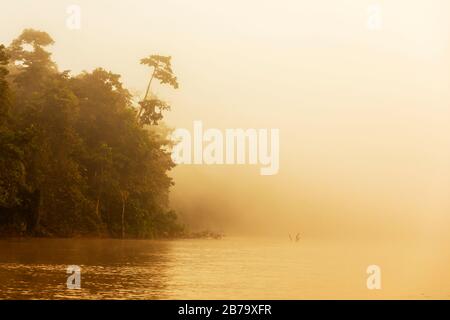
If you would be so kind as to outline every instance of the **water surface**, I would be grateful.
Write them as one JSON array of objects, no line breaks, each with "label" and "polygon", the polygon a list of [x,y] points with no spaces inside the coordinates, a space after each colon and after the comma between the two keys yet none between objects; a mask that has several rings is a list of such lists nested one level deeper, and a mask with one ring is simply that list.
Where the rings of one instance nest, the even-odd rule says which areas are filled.
[{"label": "water surface", "polygon": [[[337,299],[428,298],[450,299],[450,286],[448,264],[450,260],[448,252],[437,252],[431,247],[422,248],[416,244],[377,243],[367,244],[362,243],[303,240],[297,243],[284,239],[258,239],[226,238],[221,240],[178,240],[174,241],[83,239],[40,239],[0,240],[0,299],[7,299],[255,299]],[[382,290],[368,290],[366,284],[366,268],[373,264],[379,265],[382,271]],[[67,289],[66,281],[68,276],[65,270],[69,264],[81,266],[81,290]]]}]

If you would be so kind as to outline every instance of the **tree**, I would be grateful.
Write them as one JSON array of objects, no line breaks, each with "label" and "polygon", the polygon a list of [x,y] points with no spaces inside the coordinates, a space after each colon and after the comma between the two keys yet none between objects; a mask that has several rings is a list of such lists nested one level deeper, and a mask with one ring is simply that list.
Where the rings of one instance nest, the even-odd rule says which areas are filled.
[{"label": "tree", "polygon": [[84,149],[80,158],[89,186],[89,198],[95,198],[99,208],[101,220],[105,223],[109,233],[120,237],[124,236],[151,237],[161,234],[158,223],[153,220],[157,212],[166,212],[168,206],[167,195],[172,182],[167,173],[173,166],[167,147],[170,141],[161,137],[155,130],[161,126],[143,127],[138,123],[133,112],[130,93],[121,85],[119,75],[101,69],[97,69],[90,73],[84,73],[72,79],[72,89],[79,99],[79,116],[76,127],[79,134],[84,143]]},{"label": "tree", "polygon": [[170,65],[170,57],[151,56],[141,62],[154,68],[145,99],[141,101],[142,111],[138,118],[132,104],[131,95],[123,86],[118,75],[100,68],[71,77],[68,71],[59,72],[46,47],[54,43],[52,39],[46,32],[27,29],[6,49],[0,46],[0,235],[8,230],[23,234],[46,236],[71,236],[77,234],[105,234],[116,237],[148,237],[171,236],[182,231],[176,220],[176,215],[169,209],[168,200],[169,189],[174,184],[167,173],[174,165],[169,154],[170,142],[162,133],[166,129],[158,123],[162,118],[161,111],[168,109],[168,104],[156,98],[147,99],[153,77],[176,88],[178,84]]},{"label": "tree", "polygon": [[4,45],[0,45],[0,125],[3,125],[6,120],[6,116],[9,111],[10,103],[10,98],[9,87],[7,82],[6,77],[9,73],[6,67],[8,63],[8,57],[6,53]]},{"label": "tree", "polygon": [[23,181],[24,171],[20,159],[22,154],[16,145],[17,136],[11,128],[11,120],[9,115],[11,104],[11,93],[6,78],[9,72],[6,68],[8,60],[4,45],[0,45],[0,151],[0,207],[10,207],[16,204],[20,201],[18,195],[20,187]]},{"label": "tree", "polygon": [[[77,98],[71,91],[69,87],[69,76],[67,72],[57,73],[56,65],[50,59],[51,54],[46,51],[44,47],[53,43],[51,37],[43,32],[27,29],[16,39],[12,43],[9,49],[14,87],[16,97],[12,110],[19,131],[27,133],[28,143],[22,148],[26,177],[24,198],[33,202],[29,211],[28,223],[32,233],[40,235],[70,235],[77,231],[78,226],[88,229],[94,229],[92,218],[84,212],[90,205],[89,201],[84,196],[83,191],[85,185],[74,157],[81,147],[79,136],[74,129],[74,123],[77,116]],[[31,48],[24,46],[29,44]]]},{"label": "tree", "polygon": [[24,175],[24,169],[21,160],[23,154],[19,147],[21,135],[14,132],[10,117],[11,99],[11,93],[6,78],[9,72],[6,68],[8,61],[8,57],[5,48],[2,44],[0,47],[0,151],[0,206],[6,207],[10,207],[19,203],[18,194],[23,183]]},{"label": "tree", "polygon": [[141,59],[141,64],[149,66],[153,69],[146,91],[144,98],[139,103],[140,107],[137,116],[142,125],[156,125],[163,117],[161,111],[170,110],[170,106],[165,102],[157,98],[156,96],[149,98],[150,89],[153,79],[157,79],[162,84],[166,84],[173,87],[174,89],[178,89],[179,85],[176,77],[173,72],[171,65],[171,56],[151,55],[149,57]]}]

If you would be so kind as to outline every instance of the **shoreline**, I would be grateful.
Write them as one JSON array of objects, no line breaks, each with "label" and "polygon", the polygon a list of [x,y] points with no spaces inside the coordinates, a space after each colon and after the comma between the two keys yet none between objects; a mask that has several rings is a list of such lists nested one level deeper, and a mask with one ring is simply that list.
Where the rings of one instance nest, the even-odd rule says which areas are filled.
[{"label": "shoreline", "polygon": [[204,231],[206,232],[195,233],[191,233],[183,236],[175,237],[168,237],[146,238],[138,238],[128,237],[122,238],[106,236],[92,235],[80,235],[68,237],[48,236],[31,236],[9,235],[0,235],[0,240],[29,240],[36,239],[40,240],[44,239],[75,240],[140,240],[149,241],[147,240],[162,241],[187,240],[192,239],[219,240],[225,238],[225,234],[213,233],[214,232]]}]

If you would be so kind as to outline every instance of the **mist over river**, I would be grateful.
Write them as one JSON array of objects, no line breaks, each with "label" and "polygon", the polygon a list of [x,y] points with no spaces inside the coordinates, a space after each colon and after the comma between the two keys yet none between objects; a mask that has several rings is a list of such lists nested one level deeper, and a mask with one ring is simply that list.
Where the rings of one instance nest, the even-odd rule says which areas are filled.
[{"label": "mist over river", "polygon": [[[449,254],[442,252],[435,256],[433,244],[415,243],[379,243],[342,242],[310,240],[290,241],[288,237],[267,239],[253,238],[225,238],[221,240],[184,240],[164,241],[142,240],[78,239],[16,239],[0,240],[0,299],[266,299],[357,298],[361,299],[408,298],[450,298],[450,278],[446,269]],[[381,290],[368,290],[367,285],[367,267],[374,264],[381,268]],[[78,265],[81,269],[81,289],[67,289],[68,265]]]}]

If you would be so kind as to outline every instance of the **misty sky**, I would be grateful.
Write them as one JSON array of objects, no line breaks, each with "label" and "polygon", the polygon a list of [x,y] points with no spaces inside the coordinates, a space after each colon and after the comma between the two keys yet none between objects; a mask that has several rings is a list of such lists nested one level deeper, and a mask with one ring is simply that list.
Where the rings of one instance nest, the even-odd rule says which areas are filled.
[{"label": "misty sky", "polygon": [[[450,3],[446,0],[365,0],[267,1],[155,0],[101,1],[21,0],[2,5],[0,24],[0,43],[7,44],[27,27],[46,31],[54,38],[53,57],[61,69],[71,69],[73,74],[100,66],[121,74],[127,87],[141,96],[148,79],[148,70],[139,64],[139,58],[155,53],[173,56],[173,68],[180,80],[180,89],[176,91],[155,86],[155,93],[171,102],[173,109],[166,119],[169,126],[191,128],[193,120],[202,120],[206,127],[227,128],[280,128],[280,173],[275,176],[259,176],[259,166],[180,166],[173,173],[176,183],[172,196],[172,205],[184,214],[187,222],[195,220],[198,227],[233,233],[283,234],[300,232],[310,237],[345,236],[388,237],[445,233],[450,221]],[[82,11],[81,30],[69,30],[66,26],[66,7],[72,4],[80,5]],[[379,31],[367,28],[368,6],[375,3],[381,4],[382,26]]]}]

